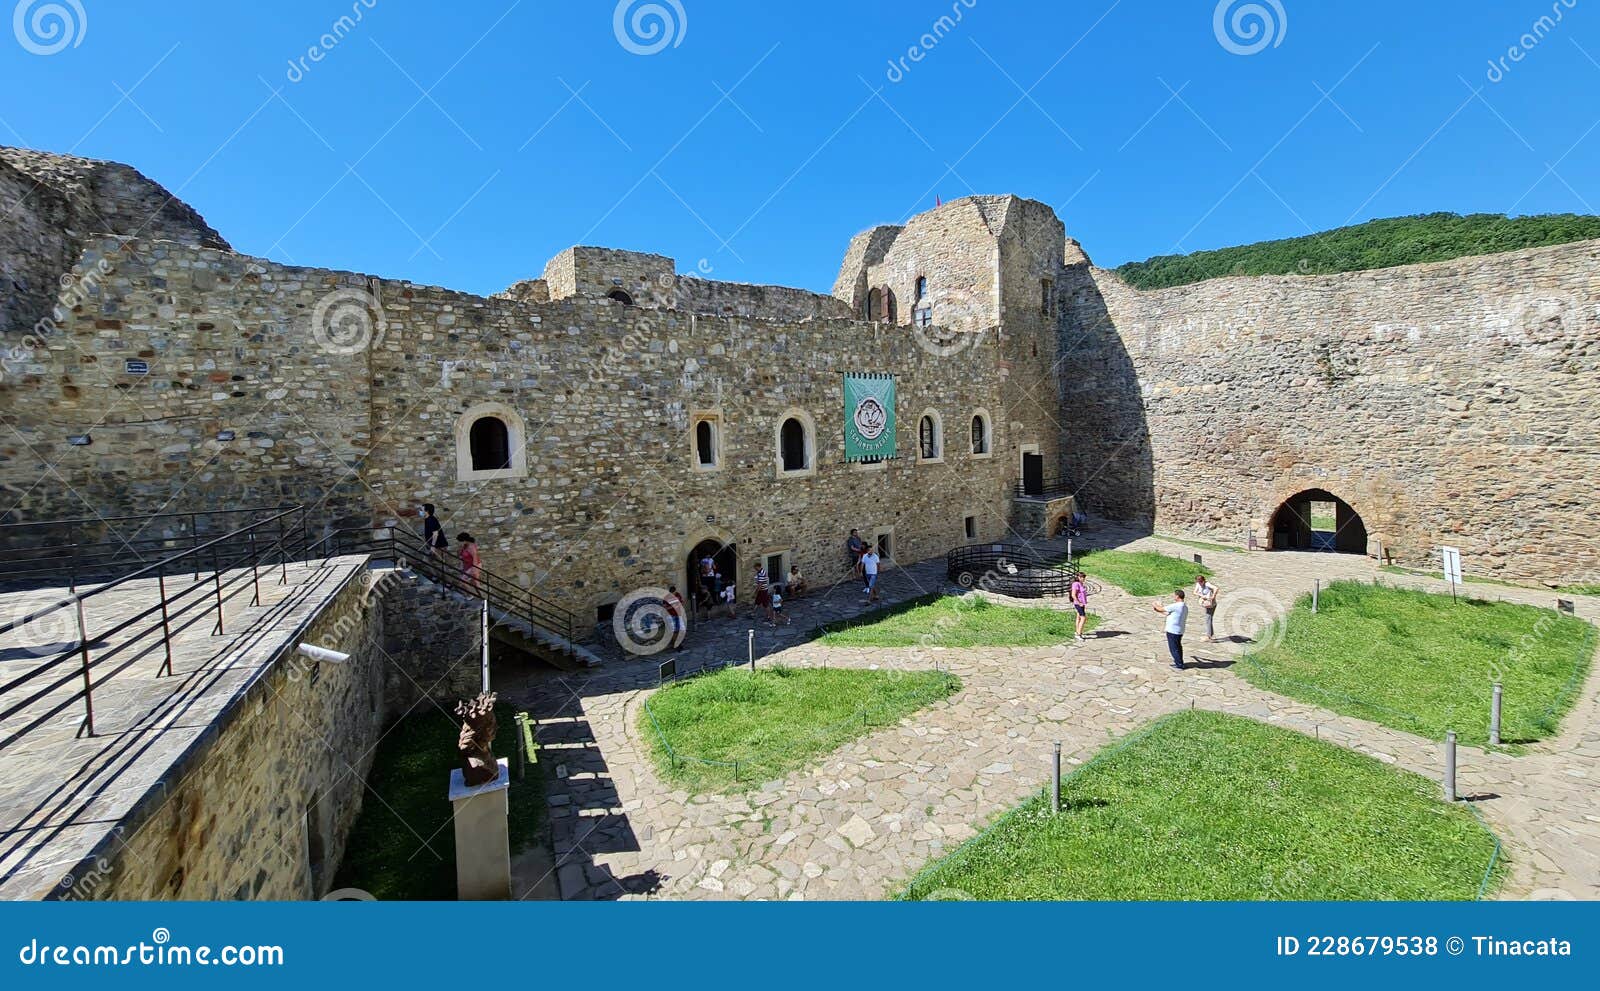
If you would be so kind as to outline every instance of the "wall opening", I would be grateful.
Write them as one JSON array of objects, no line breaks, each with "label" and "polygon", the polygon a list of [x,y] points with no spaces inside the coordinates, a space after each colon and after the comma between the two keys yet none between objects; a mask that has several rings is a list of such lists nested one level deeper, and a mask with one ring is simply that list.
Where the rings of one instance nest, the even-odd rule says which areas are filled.
[{"label": "wall opening", "polygon": [[806,423],[796,416],[789,416],[782,422],[779,433],[779,459],[782,472],[806,472],[812,467],[812,456],[810,434]]},{"label": "wall opening", "polygon": [[1271,547],[1275,550],[1297,550],[1363,554],[1367,552],[1368,535],[1364,522],[1358,513],[1340,498],[1324,490],[1313,489],[1303,491],[1289,498],[1274,513],[1271,522]]},{"label": "wall opening", "polygon": [[610,290],[607,294],[607,297],[613,300],[628,306],[634,306],[635,302],[632,296],[620,288]]},{"label": "wall opening", "polygon": [[505,422],[496,416],[484,416],[472,422],[469,432],[469,440],[472,471],[493,471],[510,469],[511,449],[509,431]]},{"label": "wall opening", "polygon": [[[737,545],[714,539],[706,539],[695,545],[686,557],[683,586],[688,592],[689,602],[714,607],[720,600],[721,590],[736,583],[738,562]],[[716,575],[706,575],[704,563],[708,557],[711,561],[711,569]]]}]

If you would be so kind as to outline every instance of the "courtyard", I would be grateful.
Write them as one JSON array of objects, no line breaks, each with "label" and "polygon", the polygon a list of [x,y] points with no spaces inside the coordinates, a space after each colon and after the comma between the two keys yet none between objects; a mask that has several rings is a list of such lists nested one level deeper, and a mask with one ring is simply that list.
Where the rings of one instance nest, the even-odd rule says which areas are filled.
[{"label": "courtyard", "polygon": [[[744,658],[753,628],[758,668],[947,671],[960,682],[959,692],[925,704],[890,724],[872,726],[786,771],[732,792],[690,789],[662,774],[642,724],[644,703],[659,687],[658,658],[614,659],[593,673],[501,674],[500,690],[536,715],[548,788],[555,875],[562,898],[877,899],[896,896],[923,870],[954,851],[1046,786],[1054,743],[1063,744],[1064,774],[1163,716],[1188,710],[1239,717],[1298,733],[1428,781],[1436,797],[1441,768],[1440,740],[1258,687],[1237,669],[1249,651],[1271,646],[1273,625],[1319,582],[1374,581],[1375,562],[1358,556],[1303,552],[1250,553],[1207,549],[1201,565],[1221,589],[1217,643],[1205,643],[1199,614],[1190,618],[1186,671],[1170,668],[1151,598],[1131,595],[1107,580],[1090,602],[1099,623],[1085,641],[1014,647],[941,641],[936,633],[900,647],[839,642],[866,608],[852,582],[795,602],[793,625],[773,630],[743,614],[697,627],[676,662],[680,673]],[[1591,666],[1553,736],[1510,749],[1466,745],[1487,719],[1488,691],[1459,703],[1459,813],[1474,813],[1503,845],[1491,895],[1506,898],[1600,897],[1600,799],[1591,782],[1600,769],[1597,683]],[[942,560],[887,571],[882,584],[887,605],[917,608],[944,585]],[[1196,551],[1185,544],[1108,528],[1094,535],[1098,549],[1186,558]],[[1529,587],[1475,586],[1464,595],[1549,611],[1554,595]],[[1320,889],[1325,897],[1460,897],[1466,882],[1455,876],[1448,888]],[[1448,594],[1448,588],[1427,577],[1383,574],[1383,584]],[[1600,619],[1600,603],[1578,599],[1578,619]],[[1039,607],[1066,610],[1066,603],[1045,601]]]}]

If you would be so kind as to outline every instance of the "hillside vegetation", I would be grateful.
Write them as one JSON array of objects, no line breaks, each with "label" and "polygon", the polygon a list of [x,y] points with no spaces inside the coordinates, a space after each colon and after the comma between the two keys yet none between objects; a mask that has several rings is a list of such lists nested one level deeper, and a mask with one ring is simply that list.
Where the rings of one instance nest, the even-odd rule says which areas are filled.
[{"label": "hillside vegetation", "polygon": [[1509,217],[1501,214],[1433,214],[1383,219],[1306,236],[1181,255],[1156,256],[1145,261],[1127,263],[1115,269],[1125,282],[1139,289],[1155,289],[1188,284],[1219,277],[1244,275],[1331,274],[1446,260],[1600,238],[1600,216],[1567,214]]}]

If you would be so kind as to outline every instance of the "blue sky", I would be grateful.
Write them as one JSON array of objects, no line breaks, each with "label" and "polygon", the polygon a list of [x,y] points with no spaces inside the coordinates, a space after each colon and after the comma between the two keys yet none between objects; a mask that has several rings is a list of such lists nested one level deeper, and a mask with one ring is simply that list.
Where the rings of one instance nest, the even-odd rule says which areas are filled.
[{"label": "blue sky", "polygon": [[[786,4],[698,0],[662,0],[673,43],[651,54],[646,36],[615,31],[615,0],[431,3],[384,0],[141,3],[79,0],[66,48],[46,55],[55,38],[30,32],[29,15],[57,0],[0,0],[24,21],[0,42],[0,142],[128,162],[180,194],[241,251],[289,263],[340,268],[488,294],[540,271],[548,257],[576,242],[657,252],[716,278],[829,289],[850,235],[970,193],[1013,192],[1050,203],[1098,264],[1300,234],[1365,219],[1426,211],[1593,212],[1600,195],[1600,0],[1421,0],[1417,2],[1256,0],[1270,21],[1255,37],[1216,28],[1214,0],[1059,0],[1047,3],[958,0]],[[361,20],[303,69],[289,66],[354,9]],[[933,31],[940,35],[916,62],[907,53]]]}]

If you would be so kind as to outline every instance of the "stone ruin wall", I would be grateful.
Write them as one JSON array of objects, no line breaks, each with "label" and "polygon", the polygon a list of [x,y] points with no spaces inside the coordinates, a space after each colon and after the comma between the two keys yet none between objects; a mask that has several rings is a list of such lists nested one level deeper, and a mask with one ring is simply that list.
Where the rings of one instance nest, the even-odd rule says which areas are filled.
[{"label": "stone ruin wall", "polygon": [[1084,481],[1089,503],[1126,517],[1152,517],[1156,531],[1225,541],[1270,540],[1270,516],[1285,499],[1305,489],[1322,488],[1345,500],[1362,516],[1373,544],[1405,565],[1438,567],[1437,546],[1461,546],[1468,571],[1508,578],[1594,583],[1600,573],[1600,530],[1592,524],[1600,417],[1600,241],[1338,276],[1227,278],[1152,292],[1131,289],[1112,273],[1079,265],[1069,280],[1072,311],[1063,327],[1063,381],[1069,420],[1080,415],[1089,444],[1064,443],[1074,475]]}]

